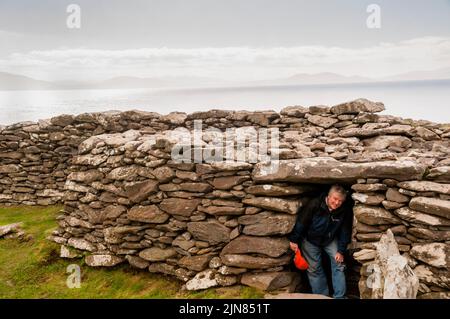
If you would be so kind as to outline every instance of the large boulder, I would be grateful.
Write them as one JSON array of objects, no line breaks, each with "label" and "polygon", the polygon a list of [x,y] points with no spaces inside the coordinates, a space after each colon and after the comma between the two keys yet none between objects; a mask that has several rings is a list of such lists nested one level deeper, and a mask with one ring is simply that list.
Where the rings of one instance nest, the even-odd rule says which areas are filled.
[{"label": "large boulder", "polygon": [[394,236],[391,230],[388,230],[381,238],[379,242],[375,244],[376,248],[375,255],[375,261],[371,263],[366,267],[370,274],[368,278],[362,276],[359,283],[360,290],[363,298],[380,299],[415,299],[418,291],[419,284],[419,280],[408,264],[408,260],[404,257],[400,255],[398,247]]},{"label": "large boulder", "polygon": [[348,163],[340,162],[330,157],[318,157],[314,158],[309,158],[289,160],[280,160],[277,166],[269,163],[257,163],[252,173],[254,181],[259,182],[265,182],[286,181],[302,183],[322,183],[345,182],[353,182],[361,178],[393,178],[397,180],[418,179],[422,178],[426,168],[424,165],[410,160],[386,161],[366,163]]}]

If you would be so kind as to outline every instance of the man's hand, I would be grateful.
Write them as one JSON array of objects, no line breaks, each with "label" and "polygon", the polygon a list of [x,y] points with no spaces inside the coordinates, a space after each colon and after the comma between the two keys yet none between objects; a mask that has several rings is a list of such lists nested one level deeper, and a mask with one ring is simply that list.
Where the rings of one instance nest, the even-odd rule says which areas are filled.
[{"label": "man's hand", "polygon": [[341,253],[337,252],[335,256],[335,258],[336,262],[341,263],[344,261],[344,257]]},{"label": "man's hand", "polygon": [[298,244],[291,242],[290,243],[290,249],[294,251],[295,253],[298,248]]}]

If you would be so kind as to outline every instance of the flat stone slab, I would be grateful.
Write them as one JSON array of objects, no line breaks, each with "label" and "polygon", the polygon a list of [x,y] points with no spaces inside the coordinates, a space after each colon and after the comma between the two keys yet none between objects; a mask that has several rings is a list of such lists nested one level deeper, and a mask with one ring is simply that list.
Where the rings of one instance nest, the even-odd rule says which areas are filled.
[{"label": "flat stone slab", "polygon": [[408,180],[421,179],[426,169],[424,165],[411,160],[385,161],[366,163],[341,162],[329,157],[317,157],[310,158],[287,160],[280,160],[277,165],[266,163],[260,163],[256,164],[252,174],[255,182],[265,182],[286,181],[303,183],[321,183],[344,182],[352,182],[361,178],[381,178],[379,179],[393,178],[397,180]]}]

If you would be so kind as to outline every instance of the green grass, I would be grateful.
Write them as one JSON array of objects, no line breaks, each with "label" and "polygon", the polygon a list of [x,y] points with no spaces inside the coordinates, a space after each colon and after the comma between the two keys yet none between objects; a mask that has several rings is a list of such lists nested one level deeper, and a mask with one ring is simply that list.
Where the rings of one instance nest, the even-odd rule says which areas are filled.
[{"label": "green grass", "polygon": [[[59,245],[45,239],[57,226],[55,217],[60,214],[61,206],[40,207],[18,206],[16,207],[0,207],[0,225],[4,225],[17,222],[23,222],[23,230],[32,236],[32,240],[22,241],[15,239],[0,239],[0,298],[145,298],[245,298],[250,299],[263,297],[263,292],[250,287],[236,285],[231,287],[213,288],[196,292],[180,291],[183,283],[172,277],[137,270],[126,264],[121,265],[111,268],[94,268],[86,266],[82,259],[67,260],[59,258]],[[71,264],[76,264],[80,266],[81,272],[81,288],[67,288],[66,281],[69,275],[66,268]]]}]

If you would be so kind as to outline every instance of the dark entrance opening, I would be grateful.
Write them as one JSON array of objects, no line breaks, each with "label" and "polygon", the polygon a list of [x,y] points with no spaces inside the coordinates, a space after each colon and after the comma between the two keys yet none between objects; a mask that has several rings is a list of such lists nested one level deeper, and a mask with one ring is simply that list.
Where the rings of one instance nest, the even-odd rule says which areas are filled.
[{"label": "dark entrance opening", "polygon": [[[359,299],[359,290],[358,286],[360,265],[352,258],[352,251],[348,249],[344,257],[346,268],[345,270],[347,290],[346,297],[352,299]],[[290,265],[290,270],[299,273],[301,278],[300,283],[295,292],[304,293],[312,293],[311,287],[308,280],[307,271],[301,271],[295,267],[293,261]],[[328,255],[324,252],[322,252],[322,265],[327,279],[330,295],[331,296],[333,295],[333,291],[331,267],[331,263]],[[309,200],[318,196],[324,192],[328,192],[332,184],[314,184],[317,188],[315,191],[307,193],[302,201],[303,206],[307,204]],[[349,207],[353,207],[355,203],[351,196],[353,192],[351,188],[352,184],[348,184],[338,183],[341,185],[348,191],[347,199]]]}]

